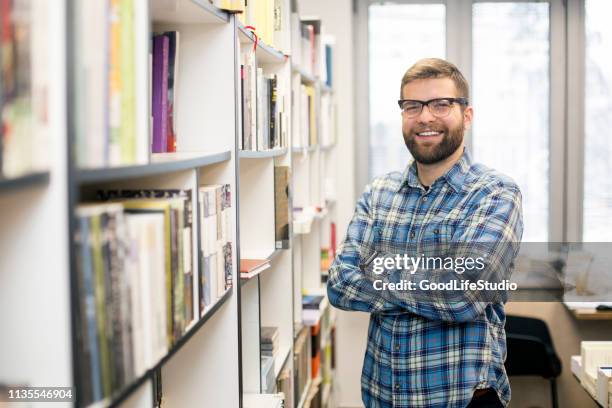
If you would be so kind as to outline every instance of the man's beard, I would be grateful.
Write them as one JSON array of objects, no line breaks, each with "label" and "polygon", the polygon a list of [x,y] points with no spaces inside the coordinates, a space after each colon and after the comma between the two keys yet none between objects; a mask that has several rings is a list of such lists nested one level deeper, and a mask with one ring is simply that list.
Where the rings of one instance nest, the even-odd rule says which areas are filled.
[{"label": "man's beard", "polygon": [[[463,122],[455,128],[451,129],[441,129],[434,126],[428,127],[424,129],[415,128],[408,133],[403,134],[405,143],[411,154],[418,163],[425,164],[433,164],[444,160],[453,154],[460,146],[463,140],[464,133]],[[416,133],[427,130],[441,131],[444,132],[442,140],[438,144],[431,146],[424,146],[416,141]]]}]

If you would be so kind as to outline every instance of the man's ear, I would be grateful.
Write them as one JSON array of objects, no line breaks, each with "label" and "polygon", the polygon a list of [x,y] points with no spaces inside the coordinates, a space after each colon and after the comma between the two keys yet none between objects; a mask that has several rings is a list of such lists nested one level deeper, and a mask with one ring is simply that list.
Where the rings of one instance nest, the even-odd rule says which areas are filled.
[{"label": "man's ear", "polygon": [[464,130],[468,130],[471,128],[473,117],[473,110],[472,106],[467,106],[464,110],[463,114],[464,118]]}]

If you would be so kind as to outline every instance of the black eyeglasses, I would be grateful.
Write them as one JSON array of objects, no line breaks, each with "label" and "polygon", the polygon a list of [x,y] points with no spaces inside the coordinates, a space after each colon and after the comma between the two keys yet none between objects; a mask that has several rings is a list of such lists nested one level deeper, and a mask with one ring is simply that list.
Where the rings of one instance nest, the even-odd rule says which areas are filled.
[{"label": "black eyeglasses", "polygon": [[413,118],[420,115],[424,106],[428,106],[430,113],[434,116],[440,118],[448,116],[454,103],[461,105],[467,106],[468,102],[467,98],[437,98],[425,101],[405,99],[398,100],[398,104],[403,113],[409,118]]}]

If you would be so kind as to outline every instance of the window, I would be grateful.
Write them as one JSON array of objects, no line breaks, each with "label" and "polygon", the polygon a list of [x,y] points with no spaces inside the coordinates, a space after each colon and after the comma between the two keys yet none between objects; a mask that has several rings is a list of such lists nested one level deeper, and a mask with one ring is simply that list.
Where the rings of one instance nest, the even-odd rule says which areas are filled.
[{"label": "window", "polygon": [[472,96],[474,109],[473,142],[474,159],[512,177],[520,186],[523,196],[524,226],[523,241],[546,241],[548,237],[549,213],[549,168],[550,78],[549,3],[516,2],[512,3],[477,3],[473,5],[473,41]]},{"label": "window", "polygon": [[585,241],[608,241],[612,230],[612,55],[610,49],[612,42],[612,26],[609,19],[612,14],[612,3],[608,0],[587,0],[585,5],[586,9],[585,25],[586,33],[585,55],[586,59],[585,84],[585,110],[584,114],[585,134],[584,155],[583,239]]},{"label": "window", "polygon": [[369,7],[368,19],[369,27],[369,92],[370,98],[369,117],[369,178],[392,171],[402,171],[411,157],[404,143],[401,131],[401,115],[397,105],[400,94],[401,79],[406,70],[419,59],[426,57],[445,57],[446,14],[445,6],[440,4],[374,4]]}]

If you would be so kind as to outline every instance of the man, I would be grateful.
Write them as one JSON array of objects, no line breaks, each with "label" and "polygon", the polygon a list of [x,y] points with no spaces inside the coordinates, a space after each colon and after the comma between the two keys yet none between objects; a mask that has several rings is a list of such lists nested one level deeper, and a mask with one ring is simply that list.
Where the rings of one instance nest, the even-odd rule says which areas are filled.
[{"label": "man", "polygon": [[[464,146],[464,133],[472,124],[473,110],[468,101],[469,91],[467,81],[453,64],[439,59],[422,59],[409,69],[402,79],[399,105],[402,111],[402,130],[405,143],[414,159],[402,173],[394,172],[375,179],[366,188],[357,205],[344,242],[330,270],[328,292],[330,302],[338,308],[371,313],[367,346],[362,374],[362,398],[366,407],[506,407],[510,399],[510,387],[504,367],[506,348],[504,327],[505,317],[503,301],[477,297],[478,291],[456,300],[438,290],[425,297],[423,293],[376,290],[365,268],[379,251],[432,243],[438,245],[460,243],[489,243],[488,265],[482,274],[493,268],[508,270],[517,252],[523,229],[520,190],[512,180],[482,165],[474,164]],[[439,274],[430,274],[426,269],[423,276],[441,279]]]}]

